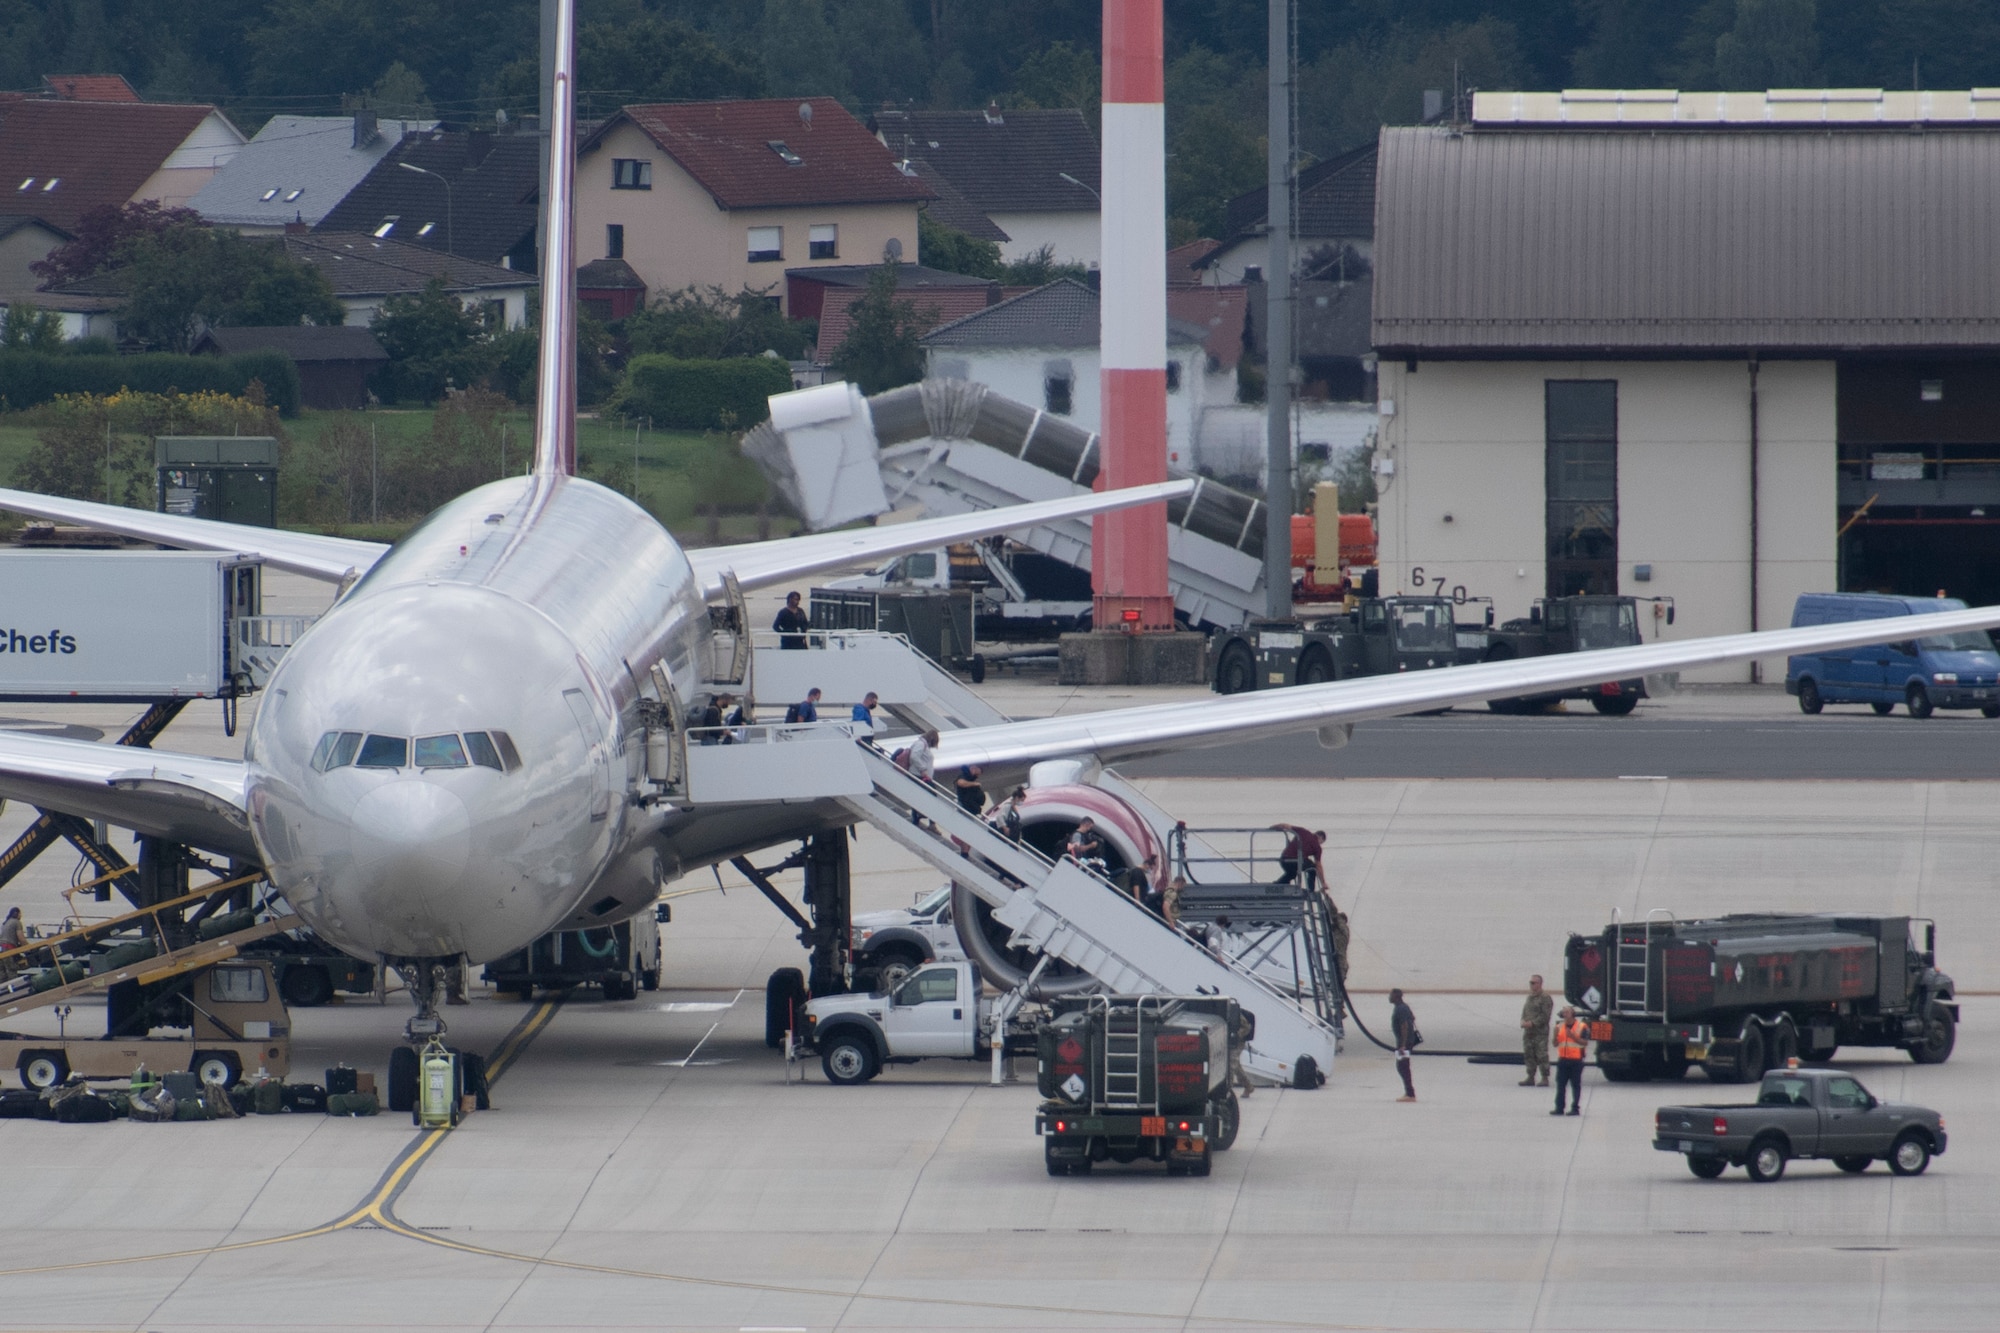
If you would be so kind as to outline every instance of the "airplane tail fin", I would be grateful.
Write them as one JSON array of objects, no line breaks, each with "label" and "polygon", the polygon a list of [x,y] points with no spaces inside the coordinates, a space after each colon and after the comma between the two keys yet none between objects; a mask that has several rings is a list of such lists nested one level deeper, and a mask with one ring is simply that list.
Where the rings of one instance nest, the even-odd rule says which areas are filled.
[{"label": "airplane tail fin", "polygon": [[555,56],[549,137],[549,163],[542,268],[542,296],[534,471],[538,475],[573,475],[576,470],[576,280],[574,201],[576,162],[574,55],[575,0],[557,0]]}]

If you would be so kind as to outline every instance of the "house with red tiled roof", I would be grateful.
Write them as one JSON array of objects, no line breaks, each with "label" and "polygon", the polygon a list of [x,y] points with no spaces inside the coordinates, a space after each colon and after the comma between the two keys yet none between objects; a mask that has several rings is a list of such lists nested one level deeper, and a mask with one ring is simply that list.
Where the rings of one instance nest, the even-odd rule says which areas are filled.
[{"label": "house with red tiled roof", "polygon": [[243,134],[213,106],[30,98],[0,102],[0,217],[37,217],[58,229],[72,231],[83,214],[97,207],[150,199],[167,206],[184,206],[245,143]]},{"label": "house with red tiled roof", "polygon": [[115,74],[87,74],[83,75],[45,75],[43,82],[50,95],[60,100],[124,103],[137,103],[142,101],[137,93],[122,76]]},{"label": "house with red tiled roof", "polygon": [[625,107],[600,126],[580,145],[577,186],[577,239],[579,260],[620,259],[655,293],[714,285],[732,293],[751,287],[785,302],[787,269],[917,260],[917,209],[936,194],[833,98],[810,98],[681,103]]}]

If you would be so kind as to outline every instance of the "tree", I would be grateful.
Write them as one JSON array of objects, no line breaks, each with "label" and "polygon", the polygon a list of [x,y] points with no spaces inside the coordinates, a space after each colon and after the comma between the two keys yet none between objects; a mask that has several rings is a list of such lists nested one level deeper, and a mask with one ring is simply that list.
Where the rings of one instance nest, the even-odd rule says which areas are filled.
[{"label": "tree", "polygon": [[44,311],[29,303],[17,301],[9,305],[4,322],[0,327],[0,346],[17,351],[52,352],[63,350],[64,339],[61,315],[54,312]]},{"label": "tree", "polygon": [[934,220],[925,212],[919,212],[919,262],[929,268],[999,280],[1006,272],[997,243],[979,239]]},{"label": "tree", "polygon": [[920,314],[914,302],[896,299],[898,280],[896,263],[885,263],[872,273],[865,294],[849,307],[850,330],[833,358],[833,367],[869,395],[923,379],[926,357],[918,339],[936,322],[935,308]]},{"label": "tree", "polygon": [[1763,90],[1771,88],[1807,86],[1814,78],[1819,64],[1816,0],[1738,0],[1735,25],[1715,40],[1715,64],[1719,86],[1726,89]]},{"label": "tree", "polygon": [[1006,264],[1000,276],[1002,282],[1015,286],[1040,286],[1064,277],[1086,279],[1088,270],[1081,264],[1073,262],[1059,262],[1054,259],[1053,244],[1046,244],[1033,252]]},{"label": "tree", "polygon": [[784,97],[830,96],[845,98],[848,94],[846,72],[838,57],[836,37],[820,0],[765,0],[759,32],[764,82],[773,95]]},{"label": "tree", "polygon": [[251,325],[341,324],[346,313],[322,271],[289,256],[279,241],[248,238],[184,221],[153,234],[136,235],[120,247],[113,260],[127,294],[118,316],[123,330],[152,347],[173,352],[186,352],[204,327]]},{"label": "tree", "polygon": [[426,96],[425,84],[421,76],[398,60],[392,63],[375,82],[370,91],[369,105],[381,118],[402,119],[429,119],[433,114],[432,104]]},{"label": "tree", "polygon": [[626,319],[623,332],[633,354],[663,353],[684,359],[713,359],[758,355],[771,350],[790,361],[803,356],[811,339],[803,323],[786,320],[771,294],[746,287],[732,296],[715,284],[703,289],[692,286],[664,294]]},{"label": "tree", "polygon": [[378,395],[388,402],[416,398],[428,404],[437,402],[451,387],[472,387],[494,368],[496,357],[483,320],[447,289],[442,278],[432,278],[419,293],[395,296],[385,300],[370,325],[391,361],[377,372]]},{"label": "tree", "polygon": [[1056,41],[1022,62],[1014,78],[1010,104],[1025,108],[1063,109],[1080,107],[1095,131],[1100,121],[1101,80],[1101,60],[1095,52],[1065,41]]},{"label": "tree", "polygon": [[157,236],[177,228],[206,226],[200,215],[189,208],[164,207],[152,199],[117,205],[100,205],[81,214],[72,239],[29,267],[41,279],[43,289],[51,289],[88,277],[113,266],[117,255],[128,242],[143,236]]}]

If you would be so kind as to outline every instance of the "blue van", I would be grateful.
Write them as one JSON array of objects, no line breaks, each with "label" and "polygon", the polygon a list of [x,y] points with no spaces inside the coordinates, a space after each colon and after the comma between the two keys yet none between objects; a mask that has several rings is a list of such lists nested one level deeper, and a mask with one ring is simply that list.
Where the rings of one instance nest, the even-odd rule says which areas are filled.
[{"label": "blue van", "polygon": [[[1797,696],[1802,712],[1815,715],[1828,703],[1869,703],[1878,715],[1887,715],[1899,701],[1907,705],[1911,717],[1924,718],[1936,708],[1980,710],[1986,718],[2000,717],[2000,656],[1985,631],[1965,631],[1951,635],[1899,641],[1788,658],[1786,692]],[[1959,599],[1907,597],[1867,593],[1802,594],[1796,603],[1792,626],[1799,627],[1966,609]]]}]

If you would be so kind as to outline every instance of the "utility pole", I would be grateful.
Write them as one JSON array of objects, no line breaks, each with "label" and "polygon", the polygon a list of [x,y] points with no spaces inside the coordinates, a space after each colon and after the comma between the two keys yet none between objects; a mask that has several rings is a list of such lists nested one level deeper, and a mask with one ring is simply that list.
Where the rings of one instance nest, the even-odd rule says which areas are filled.
[{"label": "utility pole", "polygon": [[379,523],[379,477],[378,454],[378,436],[377,427],[371,423],[371,523]]},{"label": "utility pole", "polygon": [[1291,422],[1292,310],[1291,239],[1290,0],[1268,0],[1268,92],[1267,223],[1269,250],[1265,278],[1267,288],[1266,339],[1267,450],[1265,572],[1267,588],[1266,614],[1276,620],[1291,614],[1291,520],[1293,501]]}]

